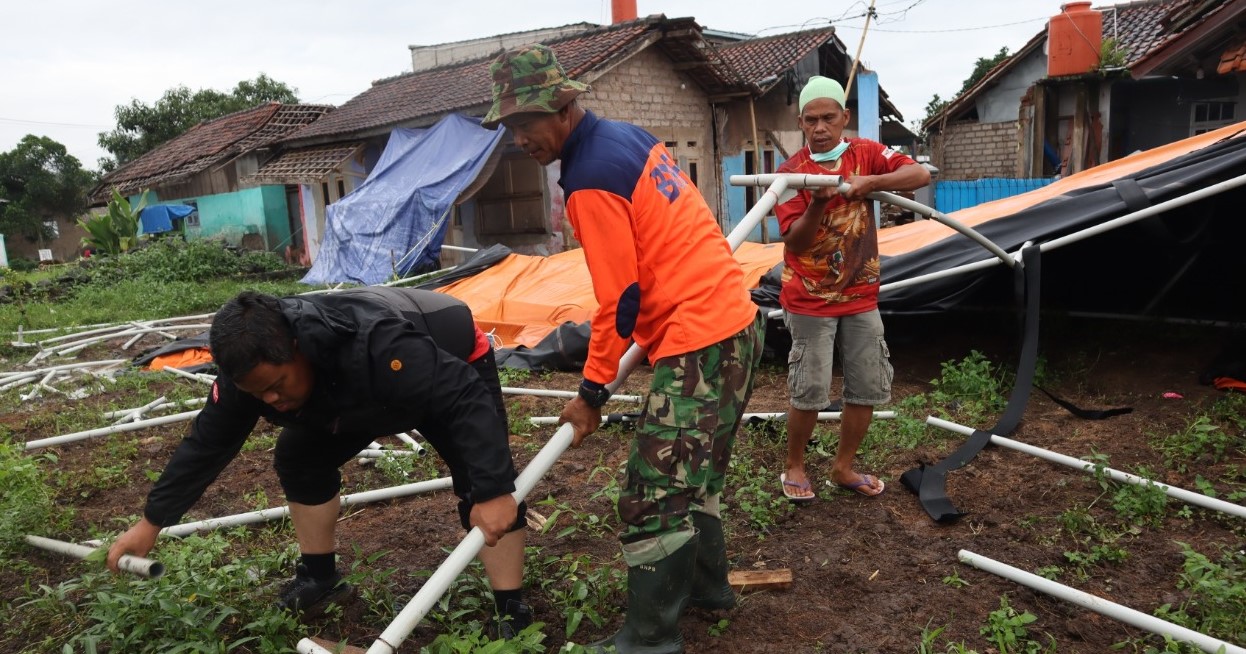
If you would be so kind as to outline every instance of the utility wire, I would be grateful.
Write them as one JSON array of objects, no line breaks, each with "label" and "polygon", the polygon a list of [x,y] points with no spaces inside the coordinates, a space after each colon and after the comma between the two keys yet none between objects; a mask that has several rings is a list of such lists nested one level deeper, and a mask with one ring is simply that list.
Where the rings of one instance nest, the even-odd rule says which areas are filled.
[{"label": "utility wire", "polygon": [[106,129],[112,126],[60,122],[40,121],[14,118],[0,117],[0,122],[20,124],[47,125],[55,126],[74,127],[97,129]]},{"label": "utility wire", "polygon": [[[906,30],[871,28],[872,31],[894,33],[945,33],[975,31],[989,29],[1013,26],[1022,24],[1048,20],[1048,17],[1041,17],[1001,24],[961,28],[940,29],[932,30]],[[841,25],[837,28],[848,29],[865,29],[861,27],[846,25]]]}]

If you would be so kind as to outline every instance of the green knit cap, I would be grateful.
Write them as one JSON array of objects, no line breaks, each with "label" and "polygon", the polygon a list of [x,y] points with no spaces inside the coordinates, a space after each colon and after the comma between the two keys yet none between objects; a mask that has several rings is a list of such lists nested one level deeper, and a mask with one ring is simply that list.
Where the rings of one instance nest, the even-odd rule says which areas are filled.
[{"label": "green knit cap", "polygon": [[493,82],[492,91],[493,104],[482,123],[485,127],[494,128],[505,118],[519,113],[553,113],[559,111],[581,93],[589,90],[589,86],[571,79],[558,61],[553,51],[545,45],[535,44],[519,47],[502,53],[489,65]]},{"label": "green knit cap", "polygon": [[846,109],[846,94],[840,83],[827,77],[814,75],[810,77],[799,96],[799,112],[803,112],[807,103],[815,99],[825,98],[835,100],[840,105],[841,109]]}]

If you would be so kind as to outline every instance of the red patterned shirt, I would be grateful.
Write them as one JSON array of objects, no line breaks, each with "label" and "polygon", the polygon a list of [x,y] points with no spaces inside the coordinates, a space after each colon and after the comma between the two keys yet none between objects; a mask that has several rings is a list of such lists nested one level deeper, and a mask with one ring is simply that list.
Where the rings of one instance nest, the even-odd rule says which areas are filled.
[{"label": "red patterned shirt", "polygon": [[[878,251],[877,229],[872,214],[872,201],[849,201],[837,195],[828,203],[813,244],[807,251],[797,253],[785,248],[783,279],[780,302],[784,309],[794,314],[831,317],[859,314],[876,308],[881,275]],[[837,161],[822,164],[812,161],[807,145],[781,165],[778,172],[787,173],[842,175],[846,181],[855,176],[887,174],[915,162],[910,157],[868,139],[850,138],[848,148]],[[782,233],[786,234],[794,222],[803,215],[811,200],[811,191],[801,189],[792,199],[777,206],[775,210]]]}]

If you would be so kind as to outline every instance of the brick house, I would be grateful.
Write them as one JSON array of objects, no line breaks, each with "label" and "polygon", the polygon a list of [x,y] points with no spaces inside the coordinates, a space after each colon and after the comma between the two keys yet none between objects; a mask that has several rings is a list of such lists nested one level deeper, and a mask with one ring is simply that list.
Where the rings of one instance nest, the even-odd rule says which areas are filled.
[{"label": "brick house", "polygon": [[940,169],[941,180],[972,180],[985,177],[1038,178],[1074,173],[1137,151],[1153,148],[1241,120],[1246,93],[1243,77],[1246,38],[1239,35],[1246,16],[1246,3],[1230,0],[1146,0],[1093,8],[1086,2],[1067,3],[1042,31],[922,125],[930,136],[932,163]]}]

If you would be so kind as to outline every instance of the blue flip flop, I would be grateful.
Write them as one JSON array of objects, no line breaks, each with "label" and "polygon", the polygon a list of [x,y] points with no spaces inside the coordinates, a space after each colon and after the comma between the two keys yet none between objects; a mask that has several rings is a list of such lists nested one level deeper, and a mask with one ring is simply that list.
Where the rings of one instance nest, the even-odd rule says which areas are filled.
[{"label": "blue flip flop", "polygon": [[875,478],[870,475],[862,475],[858,481],[848,484],[835,484],[840,488],[857,493],[863,496],[870,497],[881,495],[885,489],[885,483],[880,479],[878,479],[879,488],[876,493],[867,492],[873,485]]},{"label": "blue flip flop", "polygon": [[793,494],[788,491],[789,486],[795,488],[812,491],[812,487],[809,481],[802,482],[789,482],[786,478],[786,473],[781,473],[780,477],[783,493],[785,497],[794,502],[807,502],[816,499],[816,494],[808,496],[802,496]]}]

